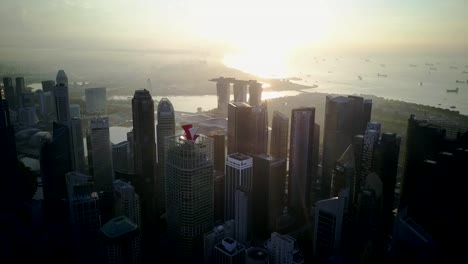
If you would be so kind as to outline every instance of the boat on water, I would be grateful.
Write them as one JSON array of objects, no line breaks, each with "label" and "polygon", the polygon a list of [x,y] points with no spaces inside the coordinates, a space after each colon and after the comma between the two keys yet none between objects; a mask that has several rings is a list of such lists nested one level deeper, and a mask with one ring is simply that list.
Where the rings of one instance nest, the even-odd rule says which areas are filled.
[{"label": "boat on water", "polygon": [[461,73],[465,74],[468,74],[468,71],[464,71]]},{"label": "boat on water", "polygon": [[457,107],[455,106],[450,106],[451,109],[455,109]]},{"label": "boat on water", "polygon": [[434,71],[438,69],[434,67],[433,67],[432,67],[429,69]]},{"label": "boat on water", "polygon": [[358,79],[361,80],[363,79],[362,76],[358,76]]},{"label": "boat on water", "polygon": [[419,82],[419,86],[422,86],[422,82]]},{"label": "boat on water", "polygon": [[459,89],[458,87],[454,89],[447,89],[446,92],[449,93],[458,93]]},{"label": "boat on water", "polygon": [[389,77],[385,74],[382,74],[378,73],[377,76],[378,77]]},{"label": "boat on water", "polygon": [[456,80],[456,83],[465,83],[465,81]]}]

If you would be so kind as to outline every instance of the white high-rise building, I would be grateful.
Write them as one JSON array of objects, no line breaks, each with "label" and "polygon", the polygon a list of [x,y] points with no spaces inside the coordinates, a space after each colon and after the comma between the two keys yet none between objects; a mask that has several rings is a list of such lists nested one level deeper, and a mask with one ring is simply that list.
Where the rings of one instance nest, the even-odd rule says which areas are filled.
[{"label": "white high-rise building", "polygon": [[85,89],[86,111],[87,113],[96,114],[105,114],[107,111],[107,101],[106,88],[104,87],[99,87],[97,88],[89,88]]},{"label": "white high-rise building", "polygon": [[112,190],[113,175],[112,162],[111,145],[109,135],[109,122],[108,117],[95,117],[90,120],[90,126],[87,137],[89,168],[90,174],[94,177],[95,187],[97,191],[106,190]]},{"label": "white high-rise building", "polygon": [[302,254],[298,247],[296,240],[290,236],[286,235],[282,235],[278,233],[274,232],[271,234],[271,238],[264,244],[270,253],[270,264],[300,264],[304,263],[304,259]]},{"label": "white high-rise building", "polygon": [[226,162],[225,190],[225,206],[224,219],[229,220],[234,219],[235,215],[235,193],[238,188],[241,187],[247,190],[251,190],[253,180],[252,176],[253,170],[253,158],[239,153],[233,153],[227,157]]},{"label": "white high-rise building", "polygon": [[135,189],[131,184],[124,182],[120,180],[116,180],[113,184],[114,204],[114,210],[115,216],[125,216],[129,218],[133,222],[141,229],[142,228],[141,223],[141,209],[140,205],[139,196],[135,193]]}]

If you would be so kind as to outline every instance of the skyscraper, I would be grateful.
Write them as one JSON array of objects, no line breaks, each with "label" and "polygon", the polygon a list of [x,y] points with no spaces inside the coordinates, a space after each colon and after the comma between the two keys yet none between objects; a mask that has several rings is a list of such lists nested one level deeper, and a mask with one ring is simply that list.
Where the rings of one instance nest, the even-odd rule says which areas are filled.
[{"label": "skyscraper", "polygon": [[260,105],[252,108],[251,123],[251,130],[252,134],[251,139],[252,145],[250,153],[255,154],[267,154],[268,144],[268,115],[267,106],[265,102]]},{"label": "skyscraper", "polygon": [[65,86],[62,82],[55,87],[54,93],[55,101],[56,112],[57,122],[59,123],[66,124],[70,121],[70,117],[69,100],[68,88],[69,87]]},{"label": "skyscraper", "polygon": [[138,264],[141,260],[141,252],[139,236],[139,227],[130,218],[123,216],[117,216],[102,226],[101,231],[102,250],[105,263],[109,264],[114,263],[127,263]]},{"label": "skyscraper", "polygon": [[216,84],[218,100],[218,111],[226,115],[228,110],[228,104],[230,100],[230,82],[225,80],[223,79],[225,78],[221,78],[217,80]]},{"label": "skyscraper", "polygon": [[54,80],[44,80],[46,81],[41,81],[42,86],[42,90],[45,92],[52,92],[53,94],[54,88],[54,87],[56,84]]},{"label": "skyscraper", "polygon": [[96,190],[101,191],[108,191],[112,190],[113,175],[112,162],[111,145],[109,135],[109,121],[107,117],[95,117],[90,120],[90,128],[87,136],[89,173],[93,176]]},{"label": "skyscraper", "polygon": [[285,115],[278,111],[273,111],[272,127],[271,136],[270,149],[270,153],[272,157],[278,158],[282,158],[287,159],[288,153],[288,149],[289,127],[289,118]]},{"label": "skyscraper", "polygon": [[233,239],[228,237],[228,238],[223,239],[221,243],[215,246],[215,254],[214,252],[215,259],[215,263],[224,264],[234,264],[232,263],[241,264],[245,264],[245,246]]},{"label": "skyscraper", "polygon": [[270,238],[266,243],[266,247],[270,253],[270,263],[275,264],[300,264],[304,263],[304,258],[301,252],[298,248],[297,241],[292,237],[288,235],[282,235],[273,231]]},{"label": "skyscraper", "polygon": [[141,208],[138,194],[136,194],[134,188],[131,184],[124,182],[120,180],[116,180],[113,184],[114,209],[115,216],[126,216],[142,230]]},{"label": "skyscraper", "polygon": [[166,207],[168,235],[171,241],[184,257],[189,257],[195,254],[196,241],[202,241],[201,236],[206,232],[212,228],[214,207],[213,196],[214,192],[213,175],[213,142],[211,138],[202,135],[198,136],[194,134],[183,137],[177,136],[165,138],[166,160],[167,190],[166,197],[167,209]]},{"label": "skyscraper", "polygon": [[145,227],[145,234],[153,235],[156,216],[157,210],[157,204],[156,200],[157,194],[155,183],[157,182],[156,177],[156,150],[155,135],[154,112],[154,102],[148,90],[136,90],[132,102],[133,129],[134,143],[135,170],[136,176],[134,182],[136,191],[140,196],[142,207],[143,224]]},{"label": "skyscraper", "polygon": [[225,189],[224,194],[225,198],[224,211],[224,219],[227,221],[235,218],[235,193],[238,188],[242,187],[247,190],[251,190],[252,186],[253,176],[253,161],[251,157],[239,153],[235,153],[228,156],[226,161],[225,180]]},{"label": "skyscraper", "polygon": [[95,88],[86,88],[85,90],[86,112],[92,114],[105,114],[107,111],[107,103],[106,88],[104,87],[99,87]]},{"label": "skyscraper", "polygon": [[76,170],[83,173],[85,172],[84,148],[83,139],[82,126],[80,118],[72,118],[71,121],[71,132],[73,143],[72,147],[73,151],[73,154],[72,167]]},{"label": "skyscraper", "polygon": [[252,125],[250,121],[252,116],[252,107],[245,103],[239,103],[235,102],[229,104],[228,109],[228,149],[227,151],[228,155],[236,152],[245,154],[250,153],[252,146],[251,147],[252,128],[251,130]]},{"label": "skyscraper", "polygon": [[249,104],[253,107],[258,106],[261,104],[262,100],[261,101],[262,95],[262,83],[258,83],[257,81],[250,81],[249,84]]},{"label": "skyscraper", "polygon": [[263,155],[253,155],[253,184],[251,197],[252,201],[252,212],[254,212],[252,227],[252,233],[255,239],[262,240],[267,238],[271,232],[275,230],[276,220],[282,213],[285,203],[284,199],[285,195],[286,173],[286,159],[277,159],[267,155],[261,154]]},{"label": "skyscraper", "polygon": [[247,87],[248,81],[236,80],[235,79],[233,87],[234,95],[234,102],[247,102]]},{"label": "skyscraper", "polygon": [[341,156],[351,143],[352,139],[352,113],[351,108],[353,99],[342,96],[333,97],[331,96],[326,96],[324,137],[323,146],[322,181],[321,188],[322,198],[325,199],[330,197],[332,174],[333,168],[337,159]]},{"label": "skyscraper", "polygon": [[343,226],[343,220],[345,212],[345,207],[346,197],[339,195],[341,196],[323,200],[317,201],[315,209],[314,238],[314,255],[321,257],[334,255],[340,252]]},{"label": "skyscraper", "polygon": [[175,134],[175,126],[174,109],[170,101],[166,98],[162,98],[158,103],[157,114],[157,132],[158,158],[158,182],[159,208],[160,212],[165,212],[166,206],[166,183],[165,160],[166,156],[164,146],[164,138],[176,135]]},{"label": "skyscraper", "polygon": [[11,77],[4,77],[3,80],[4,89],[5,97],[4,99],[6,99],[10,108],[15,108],[16,101],[15,98],[15,90],[13,85],[13,81]]},{"label": "skyscraper", "polygon": [[56,82],[57,86],[64,86],[69,87],[68,78],[64,70],[59,70],[56,77]]},{"label": "skyscraper", "polygon": [[252,206],[251,208],[252,200],[251,191],[247,190],[244,188],[238,188],[235,193],[235,215],[234,219],[235,225],[235,233],[234,237],[241,243],[245,245],[249,242],[251,237],[252,219]]},{"label": "skyscraper", "polygon": [[15,90],[16,100],[16,107],[19,108],[23,107],[23,104],[22,95],[25,90],[25,82],[24,77],[18,77],[14,80],[16,80],[16,86]]},{"label": "skyscraper", "polygon": [[225,158],[226,152],[226,142],[225,135],[222,131],[217,131],[212,133],[208,134],[209,137],[213,138],[214,146],[214,168],[216,171],[223,172],[224,174],[226,156]]},{"label": "skyscraper", "polygon": [[66,187],[65,174],[71,171],[70,144],[68,127],[54,122],[53,125],[53,135],[52,139],[43,143],[41,150],[40,159],[41,175],[43,186],[43,190],[46,213],[50,216],[54,217],[57,215],[62,217],[61,212],[65,212],[64,204],[62,204],[62,200],[66,198]]},{"label": "skyscraper", "polygon": [[18,164],[14,130],[13,125],[10,120],[10,116],[8,104],[8,101],[2,98],[2,94],[0,89],[0,168],[2,168],[2,179],[4,182],[0,191],[0,203],[3,208],[15,207],[15,204],[20,202],[19,198],[20,190],[20,186],[17,168]]},{"label": "skyscraper", "polygon": [[79,104],[70,104],[69,107],[70,114],[70,118],[81,118],[81,109]]},{"label": "skyscraper", "polygon": [[363,143],[362,150],[361,163],[360,174],[357,180],[358,180],[359,185],[358,185],[361,189],[365,187],[366,182],[366,178],[368,174],[372,171],[373,165],[374,149],[380,137],[381,127],[380,123],[369,122],[366,130],[364,133]]},{"label": "skyscraper", "polygon": [[222,225],[215,226],[212,231],[209,232],[204,235],[204,243],[203,247],[204,253],[204,263],[208,264],[210,263],[214,263],[214,247],[220,243],[225,238],[234,236],[234,232],[235,226],[234,220],[224,222]]},{"label": "skyscraper", "polygon": [[292,110],[290,148],[288,192],[289,198],[289,205],[301,219],[301,221],[307,220],[308,211],[310,206],[310,194],[313,175],[313,170],[314,166],[313,161],[313,152],[314,148],[313,144],[314,134],[315,108],[311,107],[306,108],[297,108]]}]

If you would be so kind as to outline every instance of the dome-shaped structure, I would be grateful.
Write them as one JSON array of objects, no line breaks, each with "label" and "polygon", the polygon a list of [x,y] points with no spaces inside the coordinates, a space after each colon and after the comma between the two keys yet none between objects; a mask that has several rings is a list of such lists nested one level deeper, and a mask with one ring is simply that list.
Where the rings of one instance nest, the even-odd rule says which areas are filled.
[{"label": "dome-shaped structure", "polygon": [[68,87],[68,78],[64,70],[59,70],[56,77],[56,81],[57,85],[61,85],[62,84]]}]

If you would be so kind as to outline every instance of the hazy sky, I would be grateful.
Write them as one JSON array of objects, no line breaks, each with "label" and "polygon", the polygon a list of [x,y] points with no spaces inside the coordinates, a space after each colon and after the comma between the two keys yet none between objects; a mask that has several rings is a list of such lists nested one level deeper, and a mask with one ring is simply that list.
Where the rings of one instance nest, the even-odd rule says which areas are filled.
[{"label": "hazy sky", "polygon": [[44,49],[66,48],[87,49],[154,49],[193,50],[229,52],[239,51],[245,54],[260,52],[282,56],[295,50],[314,48],[344,51],[400,52],[455,53],[468,53],[468,0],[413,0],[409,1],[355,0],[290,0],[286,1],[264,0],[169,0],[165,1],[149,0],[0,0],[0,50],[11,46]]}]

